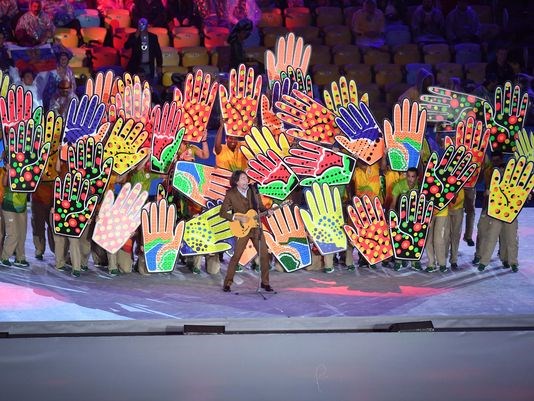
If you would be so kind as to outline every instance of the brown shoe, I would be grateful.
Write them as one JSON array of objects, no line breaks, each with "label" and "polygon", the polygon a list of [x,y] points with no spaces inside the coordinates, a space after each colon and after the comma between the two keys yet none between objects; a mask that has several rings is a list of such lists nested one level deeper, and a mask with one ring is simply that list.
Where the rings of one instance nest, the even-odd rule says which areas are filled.
[{"label": "brown shoe", "polygon": [[224,285],[223,290],[225,292],[230,292],[231,290],[230,286],[228,285]]},{"label": "brown shoe", "polygon": [[268,284],[263,284],[262,282],[261,287],[261,288],[265,290],[267,292],[272,292],[275,290]]}]

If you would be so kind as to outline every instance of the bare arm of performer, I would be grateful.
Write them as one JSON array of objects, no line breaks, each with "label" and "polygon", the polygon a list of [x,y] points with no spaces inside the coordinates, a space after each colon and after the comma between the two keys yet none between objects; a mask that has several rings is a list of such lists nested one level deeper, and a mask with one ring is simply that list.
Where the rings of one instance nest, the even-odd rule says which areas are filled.
[{"label": "bare arm of performer", "polygon": [[222,136],[224,128],[223,124],[221,124],[217,132],[214,145],[214,151],[216,155],[219,155],[222,150]]}]

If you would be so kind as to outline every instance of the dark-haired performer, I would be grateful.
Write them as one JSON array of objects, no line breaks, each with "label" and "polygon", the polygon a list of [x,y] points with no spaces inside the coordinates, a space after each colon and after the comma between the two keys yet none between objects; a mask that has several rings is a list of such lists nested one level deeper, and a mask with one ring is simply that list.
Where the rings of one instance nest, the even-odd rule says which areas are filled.
[{"label": "dark-haired performer", "polygon": [[[261,200],[261,198],[255,190],[249,186],[249,181],[245,172],[241,170],[236,170],[232,175],[230,179],[231,188],[227,192],[220,211],[221,217],[230,221],[238,220],[245,225],[248,221],[248,217],[235,215],[235,213],[240,213],[245,214],[251,209],[262,211],[267,211]],[[250,230],[249,234],[241,238],[236,238],[236,243],[233,255],[229,262],[224,283],[223,291],[230,292],[230,287],[233,282],[236,267],[244,251],[249,240],[252,240],[254,246],[260,255],[261,279],[261,286],[265,291],[272,292],[273,290],[269,283],[269,257],[264,236],[260,232],[259,228],[255,228]]]}]

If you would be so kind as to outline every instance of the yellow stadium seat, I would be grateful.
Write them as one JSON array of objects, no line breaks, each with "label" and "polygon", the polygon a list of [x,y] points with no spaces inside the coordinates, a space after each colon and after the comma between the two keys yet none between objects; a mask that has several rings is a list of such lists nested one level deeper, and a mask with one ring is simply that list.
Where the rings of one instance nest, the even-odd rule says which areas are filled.
[{"label": "yellow stadium seat", "polygon": [[450,81],[450,78],[456,77],[463,78],[463,67],[461,64],[451,63],[440,63],[435,66],[437,74],[436,75],[436,82],[443,85],[447,85]]},{"label": "yellow stadium seat", "polygon": [[266,51],[265,47],[251,47],[245,49],[246,59],[251,59],[255,61],[264,64],[265,52]]},{"label": "yellow stadium seat", "polygon": [[301,28],[306,27],[311,25],[312,21],[312,17],[310,11],[307,7],[295,7],[291,8],[287,8],[284,10],[285,20],[285,27],[291,31],[297,28]]},{"label": "yellow stadium seat", "polygon": [[73,53],[73,56],[68,65],[72,68],[77,67],[82,67],[86,57],[86,53],[89,49],[81,48],[70,48],[72,49],[68,49]]},{"label": "yellow stadium seat", "polygon": [[372,77],[371,66],[366,64],[348,64],[343,67],[347,79],[351,79],[355,81],[358,85],[363,84],[372,84]]},{"label": "yellow stadium seat", "polygon": [[420,52],[418,46],[415,44],[405,44],[399,46],[395,48],[393,58],[395,64],[405,65],[407,64],[420,62]]},{"label": "yellow stadium seat", "polygon": [[85,28],[81,28],[81,33],[85,43],[90,44],[98,44],[103,45],[105,38],[107,32],[105,28],[101,27],[87,27]]},{"label": "yellow stadium seat", "polygon": [[352,43],[352,34],[350,30],[347,26],[339,25],[329,25],[322,28],[325,38],[325,45],[331,46],[342,45],[348,45]]},{"label": "yellow stadium seat", "polygon": [[389,84],[385,86],[384,90],[386,98],[386,103],[391,106],[397,103],[398,99],[411,85],[404,83],[392,83],[394,84]]},{"label": "yellow stadium seat", "polygon": [[313,83],[320,86],[329,85],[334,81],[339,81],[340,75],[339,66],[330,64],[328,65],[321,64],[323,65],[314,65],[312,68],[312,79]]},{"label": "yellow stadium seat", "polygon": [[312,50],[312,55],[310,61],[310,65],[326,64],[330,64],[331,62],[331,58],[330,47],[328,46],[314,46]]},{"label": "yellow stadium seat", "polygon": [[162,84],[165,87],[169,87],[173,85],[172,76],[174,74],[181,74],[185,75],[188,73],[188,69],[184,67],[180,67],[178,66],[176,67],[163,67],[163,71]]},{"label": "yellow stadium seat", "polygon": [[76,79],[88,78],[91,77],[91,71],[86,67],[73,67],[72,70],[74,75]]},{"label": "yellow stadium seat", "polygon": [[423,47],[424,61],[425,63],[434,65],[440,63],[446,62],[450,62],[451,58],[450,50],[448,44],[428,44]]},{"label": "yellow stadium seat", "polygon": [[343,14],[341,8],[337,7],[317,7],[316,10],[317,17],[316,24],[317,26],[321,27],[329,25],[343,25],[344,21]]},{"label": "yellow stadium seat", "polygon": [[180,57],[178,51],[173,47],[164,47],[160,50],[162,50],[163,66],[179,66],[180,62]]},{"label": "yellow stadium seat", "polygon": [[114,9],[108,11],[104,18],[104,21],[107,26],[111,26],[113,29],[120,28],[125,28],[130,27],[131,23],[130,11],[123,9]]},{"label": "yellow stadium seat", "polygon": [[148,31],[156,35],[157,36],[160,47],[166,47],[170,46],[170,42],[168,30],[166,28],[156,27],[150,27],[149,26]]},{"label": "yellow stadium seat", "polygon": [[283,19],[281,9],[277,8],[266,10],[262,10],[261,15],[260,21],[258,23],[258,27],[279,27],[283,25]]},{"label": "yellow stadium seat", "polygon": [[173,31],[173,47],[180,49],[189,47],[193,47],[200,46],[200,33],[196,27],[176,27]]},{"label": "yellow stadium seat", "polygon": [[263,41],[263,45],[268,48],[274,48],[279,37],[284,36],[289,32],[285,27],[264,27],[262,29]]},{"label": "yellow stadium seat", "polygon": [[296,28],[292,31],[297,37],[302,37],[305,43],[308,44],[317,45],[322,44],[322,40],[319,36],[320,32],[320,28],[313,26],[304,27]]},{"label": "yellow stadium seat", "polygon": [[485,80],[485,70],[487,63],[469,63],[465,65],[465,71],[466,79],[468,79],[480,84],[481,83]]},{"label": "yellow stadium seat", "polygon": [[182,49],[182,67],[191,67],[199,65],[209,65],[210,59],[208,52],[205,47],[193,47],[189,48]]},{"label": "yellow stadium seat", "polygon": [[65,28],[56,28],[55,32],[54,37],[60,40],[62,45],[68,48],[74,48],[78,47],[78,39],[77,34],[75,29]]},{"label": "yellow stadium seat", "polygon": [[390,62],[390,56],[389,52],[378,49],[370,48],[364,51],[363,57],[364,63],[369,65],[382,64],[386,64]]},{"label": "yellow stadium seat", "polygon": [[334,64],[338,65],[355,64],[361,62],[361,58],[360,51],[358,47],[354,45],[340,45],[332,47],[332,51]]},{"label": "yellow stadium seat", "polygon": [[206,27],[204,30],[204,43],[205,47],[209,50],[219,47],[224,46],[228,46],[227,40],[230,32],[228,28],[222,27]]},{"label": "yellow stadium seat", "polygon": [[349,27],[351,27],[352,23],[352,19],[354,14],[361,7],[351,6],[343,9],[343,13],[345,25]]},{"label": "yellow stadium seat", "polygon": [[118,28],[114,31],[113,36],[113,44],[114,48],[119,49],[125,48],[124,47],[124,46],[130,34],[136,32],[136,28]]},{"label": "yellow stadium seat", "polygon": [[382,88],[389,84],[401,83],[403,79],[403,73],[400,65],[396,64],[377,64],[374,66],[375,76],[375,83]]},{"label": "yellow stadium seat", "polygon": [[114,65],[118,64],[118,53],[116,49],[111,47],[95,47],[91,49],[91,51],[93,58],[92,60],[93,64],[93,69],[96,70],[102,67]]}]

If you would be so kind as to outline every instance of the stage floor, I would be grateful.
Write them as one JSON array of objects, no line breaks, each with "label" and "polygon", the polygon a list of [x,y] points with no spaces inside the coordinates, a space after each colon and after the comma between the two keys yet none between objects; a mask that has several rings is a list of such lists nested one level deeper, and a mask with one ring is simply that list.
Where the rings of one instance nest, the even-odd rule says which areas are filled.
[{"label": "stage floor", "polygon": [[[491,264],[482,274],[470,263],[475,249],[462,242],[460,247],[459,270],[431,274],[404,269],[398,272],[382,267],[373,270],[366,268],[350,272],[343,266],[337,266],[334,273],[298,271],[291,274],[271,271],[271,284],[278,292],[265,300],[256,294],[243,294],[225,293],[221,291],[226,262],[219,275],[211,276],[206,273],[194,275],[185,266],[179,265],[173,273],[142,276],[136,273],[111,278],[106,272],[91,266],[89,271],[76,278],[54,269],[53,256],[48,250],[43,262],[34,259],[31,235],[27,239],[27,257],[31,268],[0,267],[0,322],[8,325],[18,322],[101,321],[175,319],[183,321],[225,321],[237,319],[249,319],[284,322],[289,318],[327,318],[331,322],[339,318],[367,317],[376,321],[382,318],[412,320],[427,318],[444,319],[479,318],[505,325],[506,319],[518,318],[534,327],[534,262],[531,257],[534,252],[534,207],[521,212],[519,224],[520,270],[516,274],[501,268],[496,252]],[[246,268],[244,273],[238,273],[232,289],[240,292],[255,291],[258,275]]]}]

